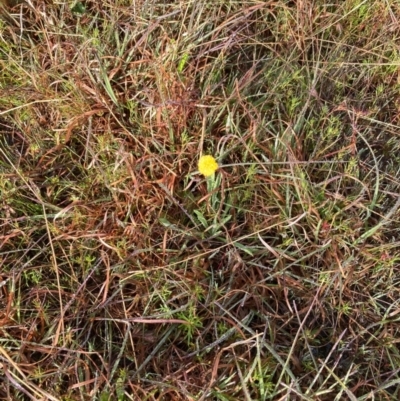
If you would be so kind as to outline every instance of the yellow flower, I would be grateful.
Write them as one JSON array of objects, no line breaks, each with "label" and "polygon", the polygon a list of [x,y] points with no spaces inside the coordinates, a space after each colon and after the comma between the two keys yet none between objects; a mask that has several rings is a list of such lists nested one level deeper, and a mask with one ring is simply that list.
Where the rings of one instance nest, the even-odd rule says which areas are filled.
[{"label": "yellow flower", "polygon": [[217,170],[219,166],[217,162],[213,156],[209,155],[204,155],[206,156],[201,156],[198,163],[198,169],[202,175],[203,174],[206,177],[213,175]]}]

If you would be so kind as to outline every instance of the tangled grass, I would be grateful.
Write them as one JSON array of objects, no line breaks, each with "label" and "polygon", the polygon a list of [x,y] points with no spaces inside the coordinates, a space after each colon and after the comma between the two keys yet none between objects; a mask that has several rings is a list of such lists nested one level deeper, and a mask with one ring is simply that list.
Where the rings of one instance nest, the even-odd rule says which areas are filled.
[{"label": "tangled grass", "polygon": [[[398,136],[400,79],[399,60],[399,4],[390,0],[296,1],[128,1],[27,1],[1,5],[0,32],[0,361],[2,368],[0,400],[165,400],[228,401],[235,400],[396,400],[400,397],[399,312],[399,271],[400,141]],[[214,155],[221,168],[207,179],[197,171],[201,154]]]}]

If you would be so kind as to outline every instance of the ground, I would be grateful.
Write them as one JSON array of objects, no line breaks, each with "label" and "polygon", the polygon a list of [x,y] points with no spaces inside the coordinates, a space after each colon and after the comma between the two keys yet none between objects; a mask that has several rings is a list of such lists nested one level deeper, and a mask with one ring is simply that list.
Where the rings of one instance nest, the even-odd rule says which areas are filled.
[{"label": "ground", "polygon": [[0,396],[2,400],[198,401],[269,400],[397,400],[400,396],[399,311],[400,287],[400,141],[399,137],[400,79],[400,4],[395,0],[289,1],[178,0],[174,1],[109,0],[67,1],[27,0],[0,4],[0,361],[2,369]]}]

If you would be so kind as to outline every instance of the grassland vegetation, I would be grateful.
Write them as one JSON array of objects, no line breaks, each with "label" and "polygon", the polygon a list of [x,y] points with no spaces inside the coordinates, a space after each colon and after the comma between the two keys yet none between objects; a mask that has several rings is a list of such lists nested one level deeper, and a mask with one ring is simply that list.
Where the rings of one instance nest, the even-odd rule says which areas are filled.
[{"label": "grassland vegetation", "polygon": [[400,140],[399,136],[400,84],[400,3],[390,0],[296,1],[178,0],[169,2],[124,0],[50,1],[29,0],[0,4],[0,361],[3,371],[0,381],[0,400],[159,400],[231,401],[236,400],[397,400],[400,396],[400,234]]}]

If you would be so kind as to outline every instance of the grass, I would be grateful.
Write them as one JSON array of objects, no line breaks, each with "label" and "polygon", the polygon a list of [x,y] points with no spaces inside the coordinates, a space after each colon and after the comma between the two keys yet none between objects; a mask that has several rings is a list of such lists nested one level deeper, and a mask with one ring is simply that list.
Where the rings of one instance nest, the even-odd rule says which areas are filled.
[{"label": "grass", "polygon": [[[0,6],[0,356],[3,372],[0,388],[0,400],[205,400],[398,400],[400,375],[399,330],[399,212],[400,200],[398,118],[400,86],[398,46],[399,4],[391,1],[347,0],[330,4],[321,0],[297,2],[282,0],[274,2],[204,1],[146,2],[122,0],[37,2],[33,0]],[[214,176],[205,178],[196,170],[200,155],[213,155],[221,166]]]}]

